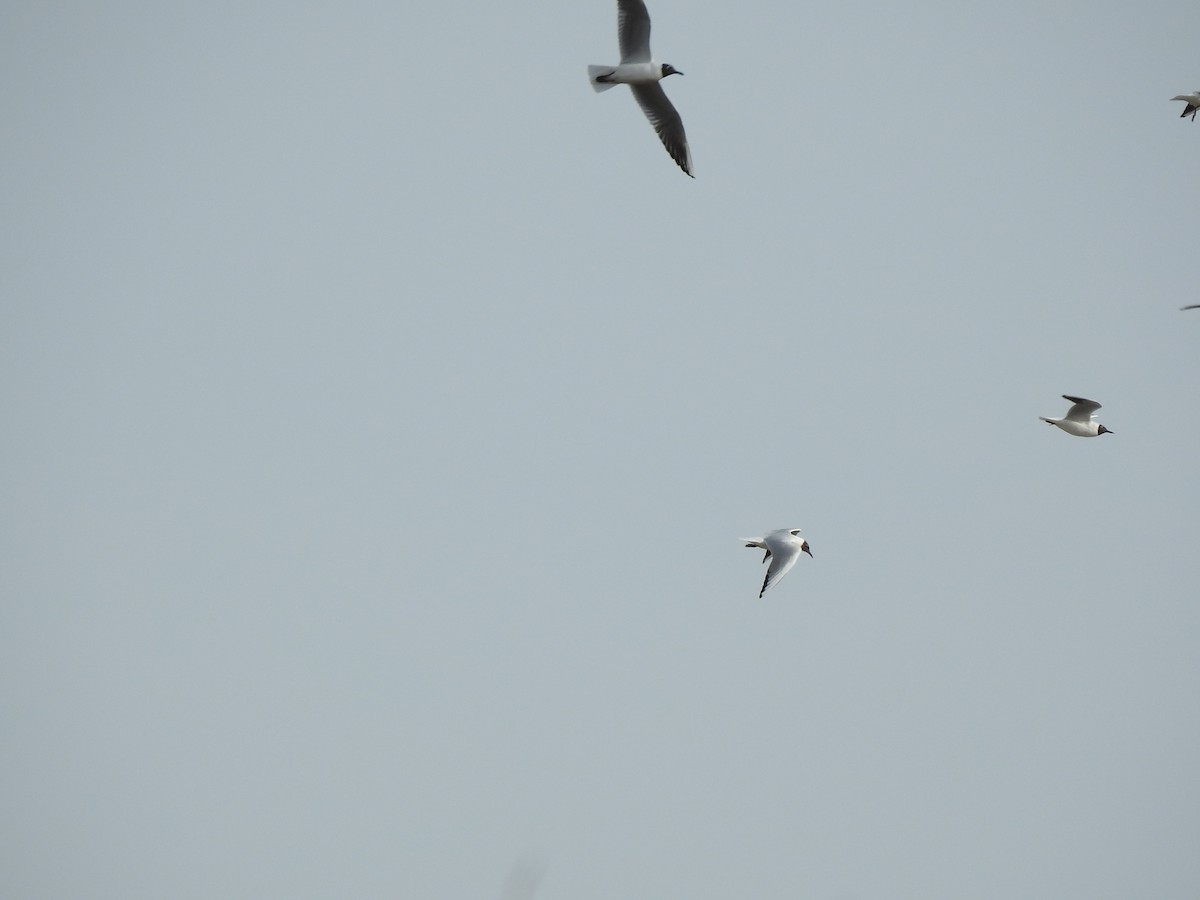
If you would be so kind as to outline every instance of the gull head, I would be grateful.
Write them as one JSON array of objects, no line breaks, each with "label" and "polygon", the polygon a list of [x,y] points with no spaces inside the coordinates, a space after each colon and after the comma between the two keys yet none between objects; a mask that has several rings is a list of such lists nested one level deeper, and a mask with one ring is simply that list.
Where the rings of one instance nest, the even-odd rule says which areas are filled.
[{"label": "gull head", "polygon": [[684,73],[674,68],[671,64],[661,64],[661,77],[664,78],[670,75],[676,74],[683,75]]},{"label": "gull head", "polygon": [[[807,540],[801,539],[800,546],[801,551],[807,554],[812,558],[813,558],[809,544]],[[790,529],[789,532],[793,537],[799,537],[800,529]]]},{"label": "gull head", "polygon": [[1105,433],[1115,433],[1103,425],[1101,423],[1098,427],[1097,436],[1101,435]]}]

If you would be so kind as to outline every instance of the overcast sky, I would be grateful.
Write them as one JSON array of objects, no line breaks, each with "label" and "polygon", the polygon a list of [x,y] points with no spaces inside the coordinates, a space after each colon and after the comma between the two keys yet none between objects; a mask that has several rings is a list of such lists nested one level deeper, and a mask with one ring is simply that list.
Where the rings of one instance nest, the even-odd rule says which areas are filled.
[{"label": "overcast sky", "polygon": [[[593,94],[584,68],[618,60],[615,3],[8,3],[0,14],[0,418],[0,590],[0,894],[15,898],[525,898],[541,900],[1120,900],[1200,897],[1200,590],[1200,315],[1196,265],[1199,129],[1169,97],[1200,88],[1197,3],[814,4],[653,0],[655,56],[687,73],[664,84],[687,126],[697,179],[677,170],[625,88]],[[737,540],[778,527],[801,527],[814,551],[761,600],[762,556]],[[1065,413],[1064,392],[1096,399],[1111,435],[1079,440],[1037,421]]]}]

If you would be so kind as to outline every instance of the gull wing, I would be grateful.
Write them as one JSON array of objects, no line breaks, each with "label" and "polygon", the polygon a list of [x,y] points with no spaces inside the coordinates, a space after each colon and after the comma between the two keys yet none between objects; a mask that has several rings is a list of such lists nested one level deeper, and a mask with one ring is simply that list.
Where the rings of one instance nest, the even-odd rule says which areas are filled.
[{"label": "gull wing", "polygon": [[622,64],[634,62],[647,62],[651,61],[650,40],[651,23],[649,15],[643,0],[618,0],[618,33]]},{"label": "gull wing", "polygon": [[760,594],[760,599],[767,590],[781,579],[795,564],[801,552],[799,543],[791,543],[771,542],[768,552],[771,560]]},{"label": "gull wing", "polygon": [[631,90],[639,105],[651,123],[667,151],[685,173],[693,177],[690,151],[681,118],[667,97],[659,83],[630,85]]},{"label": "gull wing", "polygon": [[1200,308],[1200,304],[1194,304],[1181,307],[1181,310],[1186,310]]},{"label": "gull wing", "polygon": [[1090,421],[1095,411],[1101,408],[1101,404],[1091,400],[1067,395],[1063,395],[1063,398],[1070,401],[1074,404],[1069,410],[1065,418],[1069,420],[1086,423]]}]

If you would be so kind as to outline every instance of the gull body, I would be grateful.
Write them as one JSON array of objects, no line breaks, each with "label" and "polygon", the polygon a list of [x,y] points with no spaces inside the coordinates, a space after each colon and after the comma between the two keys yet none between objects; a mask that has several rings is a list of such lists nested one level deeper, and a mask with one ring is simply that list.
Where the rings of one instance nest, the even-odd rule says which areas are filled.
[{"label": "gull body", "polygon": [[1192,94],[1178,95],[1172,98],[1172,101],[1183,101],[1187,104],[1180,117],[1186,117],[1190,116],[1194,122],[1196,113],[1200,107],[1200,91]]},{"label": "gull body", "polygon": [[[681,74],[666,64],[648,61],[624,63],[614,66],[589,66],[589,73],[596,72],[592,86],[598,93],[618,84],[637,85],[654,85],[670,74]],[[672,70],[664,74],[663,68],[669,68]]]},{"label": "gull body", "polygon": [[1084,398],[1063,395],[1064,399],[1071,401],[1072,405],[1065,417],[1058,419],[1043,417],[1038,417],[1043,421],[1056,426],[1071,435],[1085,437],[1095,437],[1105,433],[1113,433],[1103,425],[1093,421],[1093,415],[1102,405],[1098,403]]},{"label": "gull body", "polygon": [[690,151],[681,118],[662,89],[660,82],[669,75],[682,73],[669,64],[654,61],[650,49],[650,18],[643,0],[618,0],[618,32],[621,60],[617,66],[588,66],[589,81],[595,91],[602,92],[620,84],[629,85],[635,98],[670,155],[685,173],[694,178]]},{"label": "gull body", "polygon": [[772,586],[776,583],[794,566],[802,552],[812,556],[808,542],[799,536],[801,529],[778,529],[767,533],[764,537],[742,538],[746,547],[754,547],[766,550],[763,562],[771,561],[759,595],[759,599]]}]

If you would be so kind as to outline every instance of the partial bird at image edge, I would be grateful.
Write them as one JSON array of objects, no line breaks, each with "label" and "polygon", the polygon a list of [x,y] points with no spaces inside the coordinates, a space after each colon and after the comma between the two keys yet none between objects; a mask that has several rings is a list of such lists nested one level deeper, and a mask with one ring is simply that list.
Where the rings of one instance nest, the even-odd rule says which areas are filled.
[{"label": "partial bird at image edge", "polygon": [[1178,95],[1172,98],[1172,102],[1177,101],[1183,101],[1187,104],[1180,116],[1182,118],[1190,116],[1193,122],[1195,119],[1196,113],[1200,107],[1200,91],[1192,94]]}]

